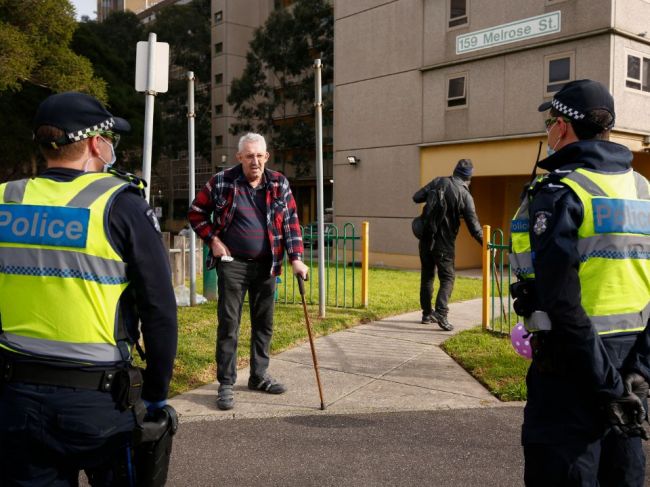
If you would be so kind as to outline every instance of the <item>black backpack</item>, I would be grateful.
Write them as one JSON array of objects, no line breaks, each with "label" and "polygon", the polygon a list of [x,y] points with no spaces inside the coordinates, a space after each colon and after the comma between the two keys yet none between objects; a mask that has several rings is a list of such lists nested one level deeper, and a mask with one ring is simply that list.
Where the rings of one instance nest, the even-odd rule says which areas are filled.
[{"label": "black backpack", "polygon": [[427,199],[420,216],[414,218],[412,222],[412,230],[417,239],[421,239],[428,235],[431,239],[433,248],[433,239],[439,227],[445,216],[447,209],[447,204],[445,196],[445,186],[442,182],[441,177],[427,193]]}]

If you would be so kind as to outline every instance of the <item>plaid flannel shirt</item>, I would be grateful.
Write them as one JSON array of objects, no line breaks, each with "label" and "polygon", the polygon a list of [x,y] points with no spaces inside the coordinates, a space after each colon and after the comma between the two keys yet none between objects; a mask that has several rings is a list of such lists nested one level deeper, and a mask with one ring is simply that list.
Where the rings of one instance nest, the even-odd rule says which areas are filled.
[{"label": "plaid flannel shirt", "polygon": [[[295,202],[287,179],[280,172],[264,169],[267,213],[266,215],[267,231],[272,253],[272,264],[269,275],[277,276],[281,274],[283,254],[286,249],[290,261],[301,259],[304,251],[300,226]],[[238,179],[243,173],[241,164],[220,172],[211,178],[196,196],[188,212],[188,219],[194,231],[208,245],[214,235],[218,236],[227,230],[233,218],[236,207],[234,200],[235,191],[239,183]]]}]

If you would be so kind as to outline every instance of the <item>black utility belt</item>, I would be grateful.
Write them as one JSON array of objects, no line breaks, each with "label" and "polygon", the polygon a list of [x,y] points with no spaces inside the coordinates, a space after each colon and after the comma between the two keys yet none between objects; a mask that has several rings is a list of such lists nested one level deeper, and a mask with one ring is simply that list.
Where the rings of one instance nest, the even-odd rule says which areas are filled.
[{"label": "black utility belt", "polygon": [[27,362],[5,361],[2,365],[2,375],[0,380],[7,382],[18,382],[41,385],[46,385],[103,391],[108,393],[112,390],[115,380],[121,370],[115,369],[96,371],[87,371],[54,367],[50,365]]}]

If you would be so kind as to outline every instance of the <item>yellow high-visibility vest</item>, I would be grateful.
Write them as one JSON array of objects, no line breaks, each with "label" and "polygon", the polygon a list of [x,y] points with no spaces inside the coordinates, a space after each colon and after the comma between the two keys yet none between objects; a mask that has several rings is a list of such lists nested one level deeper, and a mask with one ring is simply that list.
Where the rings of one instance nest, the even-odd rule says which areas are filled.
[{"label": "yellow high-visibility vest", "polygon": [[0,321],[2,328],[0,335],[0,348],[13,352],[50,360],[92,365],[110,365],[130,359],[131,345],[123,341],[127,337],[119,318],[118,302],[128,284],[126,264],[113,247],[107,235],[108,215],[115,196],[133,184],[111,174],[86,173],[70,181],[60,182],[45,178],[19,180],[0,185]]},{"label": "yellow high-visibility vest", "polygon": [[[650,185],[644,177],[632,170],[619,173],[603,173],[581,168],[562,176],[561,181],[574,192],[584,206],[583,220],[578,230],[578,251],[580,255],[579,276],[581,287],[581,304],[600,336],[639,332],[644,329],[650,316]],[[528,201],[524,200],[513,221],[511,264],[514,272],[519,273],[522,278],[534,278],[528,226]]]}]

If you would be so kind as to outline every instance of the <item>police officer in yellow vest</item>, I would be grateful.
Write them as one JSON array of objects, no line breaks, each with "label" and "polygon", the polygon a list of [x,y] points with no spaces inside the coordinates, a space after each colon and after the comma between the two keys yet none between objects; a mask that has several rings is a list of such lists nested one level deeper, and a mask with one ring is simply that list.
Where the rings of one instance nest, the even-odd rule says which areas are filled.
[{"label": "police officer in yellow vest", "polygon": [[511,290],[516,297],[515,309],[524,316],[527,329],[532,331],[533,359],[527,375],[528,399],[525,409],[522,433],[525,461],[525,482],[527,486],[644,486],[645,459],[641,439],[647,437],[643,422],[646,418],[648,385],[650,377],[650,333],[647,326],[650,313],[650,188],[646,179],[631,168],[632,154],[626,147],[607,140],[615,120],[614,100],[603,84],[590,80],[577,80],[567,84],[538,110],[550,112],[545,122],[548,135],[548,157],[538,164],[549,173],[532,183],[512,224],[512,268],[522,280]]},{"label": "police officer in yellow vest", "polygon": [[[136,419],[134,405],[140,392],[150,412],[165,405],[177,343],[176,309],[168,261],[155,216],[142,196],[143,183],[136,178],[110,172],[120,134],[131,129],[127,121],[110,114],[94,97],[72,92],[50,96],[39,105],[34,122],[34,137],[48,165],[38,177],[0,184],[0,485],[28,485],[33,486],[76,485],[80,469],[85,470],[93,485],[128,485],[123,477]],[[134,345],[139,337],[139,320],[148,362],[143,381],[131,366]]]}]

